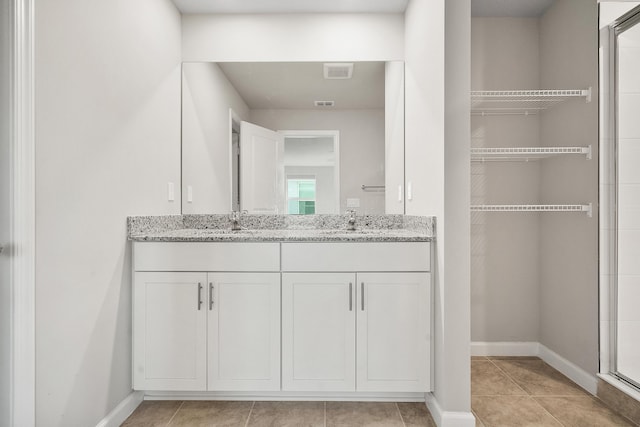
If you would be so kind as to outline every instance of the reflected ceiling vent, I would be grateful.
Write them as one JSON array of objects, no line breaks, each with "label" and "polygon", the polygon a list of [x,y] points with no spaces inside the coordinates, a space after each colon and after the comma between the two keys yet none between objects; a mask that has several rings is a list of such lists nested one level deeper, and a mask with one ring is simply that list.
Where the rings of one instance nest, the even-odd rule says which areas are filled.
[{"label": "reflected ceiling vent", "polygon": [[334,101],[314,101],[315,106],[318,107],[333,107],[335,103]]},{"label": "reflected ceiling vent", "polygon": [[324,79],[348,79],[352,78],[353,70],[353,63],[324,63]]}]

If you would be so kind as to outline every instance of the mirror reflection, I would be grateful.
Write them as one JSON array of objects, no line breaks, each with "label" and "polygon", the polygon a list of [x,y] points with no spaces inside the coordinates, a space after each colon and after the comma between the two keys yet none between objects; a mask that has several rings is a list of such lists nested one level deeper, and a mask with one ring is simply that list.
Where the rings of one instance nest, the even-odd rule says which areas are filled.
[{"label": "mirror reflection", "polygon": [[312,63],[184,63],[182,98],[182,213],[187,214],[227,213],[235,209],[251,213],[308,214],[336,214],[353,208],[360,214],[404,213],[402,192],[404,131],[403,126],[403,64],[399,62]]}]

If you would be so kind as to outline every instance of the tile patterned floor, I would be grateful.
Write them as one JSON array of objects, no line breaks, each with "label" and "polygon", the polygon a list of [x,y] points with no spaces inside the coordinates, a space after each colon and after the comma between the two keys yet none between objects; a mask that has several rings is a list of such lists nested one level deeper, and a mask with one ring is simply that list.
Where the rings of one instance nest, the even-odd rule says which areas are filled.
[{"label": "tile patterned floor", "polygon": [[148,427],[165,426],[212,427],[216,426],[235,427],[352,427],[361,426],[386,427],[437,427],[424,403],[364,402],[257,402],[218,401],[144,401],[121,427]]},{"label": "tile patterned floor", "polygon": [[598,399],[588,393],[540,359],[533,357],[473,357],[471,363],[472,410],[477,420],[476,426],[489,427],[515,427],[519,426],[554,427],[591,427],[636,426],[636,424],[614,412]]},{"label": "tile patterned floor", "polygon": [[[471,399],[477,427],[517,427],[521,426],[550,427],[627,427],[638,426],[610,409],[599,400],[586,392],[540,359],[531,357],[473,357],[471,361]],[[424,403],[360,402],[310,402],[190,401],[144,401],[124,423],[123,427],[181,426],[276,427],[354,427],[358,426],[399,427],[432,427],[436,426]]]}]

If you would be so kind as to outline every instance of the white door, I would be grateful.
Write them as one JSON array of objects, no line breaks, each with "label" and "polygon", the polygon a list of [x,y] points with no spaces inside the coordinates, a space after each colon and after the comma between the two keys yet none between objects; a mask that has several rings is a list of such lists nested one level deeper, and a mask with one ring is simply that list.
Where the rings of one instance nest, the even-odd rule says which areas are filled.
[{"label": "white door", "polygon": [[282,372],[283,390],[292,391],[355,391],[355,273],[282,273],[282,339],[283,343]]},{"label": "white door", "polygon": [[357,273],[357,391],[373,391],[424,392],[429,390],[430,355],[429,351],[431,338],[429,314],[430,300],[430,284],[429,273]]},{"label": "white door", "polygon": [[223,391],[243,390],[252,391],[280,391],[280,273],[209,273],[208,278],[208,348],[209,360],[208,389]]},{"label": "white door", "polygon": [[[11,35],[9,1],[2,1],[0,16],[0,425],[10,425],[11,401],[11,359],[12,317],[10,273],[11,269],[9,257],[10,228],[11,224],[10,217],[12,207],[10,201],[11,193],[10,189],[12,165],[12,159],[10,145],[10,93],[11,89],[10,68],[12,64],[9,50]],[[23,396],[19,395],[16,400],[21,401]],[[20,419],[21,414],[16,414],[16,419]],[[27,381],[23,377],[21,381]]]},{"label": "white door", "polygon": [[206,323],[207,309],[205,297],[206,273],[170,273],[136,272],[134,279],[134,310],[133,329],[134,339],[133,388],[137,390],[180,390],[201,391],[206,390]]},{"label": "white door", "polygon": [[281,134],[242,120],[240,135],[240,205],[242,210],[246,210],[250,213],[264,213],[269,214],[280,213],[280,207],[284,206],[284,140]]}]

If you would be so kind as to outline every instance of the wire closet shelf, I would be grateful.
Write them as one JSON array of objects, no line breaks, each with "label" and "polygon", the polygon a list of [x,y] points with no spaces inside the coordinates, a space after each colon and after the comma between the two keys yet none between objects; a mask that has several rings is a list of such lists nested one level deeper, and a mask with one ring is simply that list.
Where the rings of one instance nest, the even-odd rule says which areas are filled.
[{"label": "wire closet shelf", "polygon": [[471,205],[471,211],[474,212],[582,212],[586,213],[588,217],[592,217],[592,203],[584,205],[576,204],[553,204],[523,205]]},{"label": "wire closet shelf", "polygon": [[591,101],[592,88],[584,89],[542,90],[521,90],[499,91],[471,91],[471,111],[472,115],[506,115],[512,114],[523,115],[534,115],[541,111],[572,98],[577,98],[584,97],[587,103]]},{"label": "wire closet shelf", "polygon": [[471,161],[475,162],[496,161],[532,161],[565,154],[572,154],[585,155],[589,161],[592,157],[592,146],[559,147],[506,147],[484,148],[471,148]]}]

